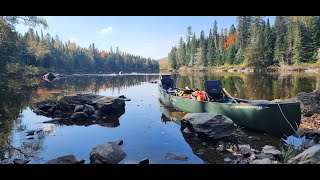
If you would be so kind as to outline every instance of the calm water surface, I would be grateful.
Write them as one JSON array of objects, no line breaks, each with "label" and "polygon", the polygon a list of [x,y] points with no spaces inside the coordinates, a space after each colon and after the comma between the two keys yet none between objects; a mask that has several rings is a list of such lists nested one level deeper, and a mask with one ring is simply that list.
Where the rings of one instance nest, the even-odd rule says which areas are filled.
[{"label": "calm water surface", "polygon": [[[157,85],[149,82],[160,78],[158,74],[114,75],[88,75],[73,75],[66,78],[50,82],[40,79],[33,79],[24,81],[16,79],[0,79],[0,158],[17,157],[24,157],[23,153],[34,163],[42,163],[57,157],[72,154],[79,159],[84,159],[89,164],[89,153],[95,145],[110,141],[122,139],[124,143],[121,147],[127,153],[127,157],[119,163],[138,163],[141,159],[149,158],[151,163],[167,164],[172,163],[200,164],[205,163],[223,163],[223,158],[229,154],[221,154],[215,150],[215,145],[205,145],[193,137],[180,131],[179,119],[183,118],[184,113],[166,109],[161,104],[158,99]],[[271,100],[281,98],[290,98],[302,91],[311,91],[320,87],[320,75],[292,73],[288,74],[255,74],[219,73],[217,74],[176,74],[172,75],[178,87],[186,87],[203,89],[203,80],[210,79],[218,79],[222,81],[223,85],[230,93],[236,97],[248,99],[264,99]],[[119,122],[114,122],[116,127],[95,125],[87,126],[71,126],[47,124],[42,123],[50,118],[34,114],[31,109],[31,104],[49,98],[58,99],[66,95],[77,93],[90,93],[115,96],[124,95],[132,100],[126,102],[125,113],[119,118]],[[250,145],[259,150],[264,144],[270,144],[279,147],[282,140],[264,134],[246,131],[250,135],[259,136],[262,140]],[[184,153],[189,157],[187,161],[175,161],[164,159],[165,154],[172,151]],[[45,129],[46,134],[36,136],[32,139],[28,139],[26,131],[40,128]],[[177,122],[171,121],[170,118],[177,118]]]}]

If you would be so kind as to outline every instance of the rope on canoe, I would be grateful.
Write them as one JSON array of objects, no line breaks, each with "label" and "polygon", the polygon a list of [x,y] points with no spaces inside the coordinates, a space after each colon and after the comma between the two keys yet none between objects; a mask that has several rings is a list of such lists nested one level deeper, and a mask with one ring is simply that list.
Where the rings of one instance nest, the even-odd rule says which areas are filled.
[{"label": "rope on canoe", "polygon": [[279,103],[277,101],[278,106],[280,110],[280,111],[287,122],[294,131],[298,136],[300,139],[301,137],[300,136],[291,124],[286,117],[283,112],[281,108]]}]

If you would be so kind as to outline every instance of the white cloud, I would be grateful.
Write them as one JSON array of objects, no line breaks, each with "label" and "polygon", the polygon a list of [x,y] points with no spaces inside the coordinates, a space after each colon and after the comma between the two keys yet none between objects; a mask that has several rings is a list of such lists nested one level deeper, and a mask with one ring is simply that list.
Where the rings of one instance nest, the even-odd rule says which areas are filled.
[{"label": "white cloud", "polygon": [[112,34],[112,30],[113,30],[111,26],[109,26],[109,27],[98,30],[97,33],[100,34],[104,35],[105,34]]},{"label": "white cloud", "polygon": [[172,41],[168,41],[169,44],[172,44]]},{"label": "white cloud", "polygon": [[80,38],[75,37],[71,37],[68,39],[72,42],[79,42],[80,40]]}]

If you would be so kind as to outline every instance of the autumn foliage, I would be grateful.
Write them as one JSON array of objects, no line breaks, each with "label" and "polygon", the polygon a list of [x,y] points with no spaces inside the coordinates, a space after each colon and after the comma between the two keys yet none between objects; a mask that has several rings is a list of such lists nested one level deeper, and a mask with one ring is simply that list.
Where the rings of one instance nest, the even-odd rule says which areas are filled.
[{"label": "autumn foliage", "polygon": [[224,50],[228,50],[228,47],[234,43],[236,37],[236,33],[232,34],[227,35],[226,42],[224,44]]},{"label": "autumn foliage", "polygon": [[103,49],[100,53],[101,58],[105,58],[106,54],[106,53]]}]

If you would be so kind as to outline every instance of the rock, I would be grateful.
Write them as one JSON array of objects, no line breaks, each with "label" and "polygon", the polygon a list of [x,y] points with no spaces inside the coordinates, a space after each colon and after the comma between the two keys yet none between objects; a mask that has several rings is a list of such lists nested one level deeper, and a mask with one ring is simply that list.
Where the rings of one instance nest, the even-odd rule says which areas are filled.
[{"label": "rock", "polygon": [[243,155],[250,155],[251,151],[251,149],[250,145],[238,145],[239,149],[240,149],[240,153]]},{"label": "rock", "polygon": [[188,127],[184,128],[183,132],[186,133],[191,133]]},{"label": "rock", "polygon": [[231,136],[234,131],[235,131],[237,127],[230,118],[227,117],[223,115],[213,114],[215,113],[187,113],[183,118],[181,122],[182,125],[187,127],[189,128],[191,132],[193,132],[197,133],[200,138],[208,138],[212,140],[216,140],[222,138]]},{"label": "rock", "polygon": [[271,164],[272,163],[270,159],[266,158],[262,159],[253,160],[250,164]]},{"label": "rock", "polygon": [[296,97],[291,100],[295,102],[300,102],[301,109],[302,113],[320,113],[320,90],[315,90],[312,92],[308,92],[310,93],[304,92],[300,92]]},{"label": "rock", "polygon": [[309,131],[304,131],[303,136],[306,136],[306,138],[311,139],[319,139],[320,137],[320,131],[318,130],[307,130]]},{"label": "rock", "polygon": [[255,155],[256,154],[258,154],[262,151],[256,150],[254,150]]},{"label": "rock", "polygon": [[200,155],[204,155],[206,152],[206,150],[204,149],[200,149],[196,151],[196,154]]},{"label": "rock", "polygon": [[224,158],[224,162],[227,163],[231,163],[233,161],[229,158]]},{"label": "rock", "polygon": [[257,154],[254,156],[258,159],[263,159],[267,158],[271,160],[275,160],[276,158],[274,156],[270,154],[260,153],[261,154]]},{"label": "rock", "polygon": [[31,136],[35,134],[35,131],[33,130],[29,130],[25,133],[28,134],[25,136]]},{"label": "rock", "polygon": [[118,140],[114,142],[112,142],[120,146],[123,144],[123,140]]},{"label": "rock", "polygon": [[62,111],[60,110],[56,110],[54,113],[55,118],[56,117],[60,117],[62,115]]},{"label": "rock", "polygon": [[181,153],[173,152],[168,152],[165,156],[166,159],[172,160],[176,160],[187,161],[188,158],[189,157]]},{"label": "rock", "polygon": [[0,164],[14,164],[13,160],[11,159],[6,159],[2,160]]},{"label": "rock", "polygon": [[101,98],[96,101],[95,100],[96,105],[99,110],[100,113],[108,115],[113,113],[117,111],[119,110],[117,109],[124,109],[125,105],[125,101],[122,99],[111,97],[103,97],[105,98]]},{"label": "rock", "polygon": [[274,147],[275,146],[265,145],[262,149],[262,153],[274,155],[272,156],[276,156],[281,155],[281,152]]},{"label": "rock", "polygon": [[89,116],[91,116],[93,113],[94,115],[95,109],[93,106],[85,104],[83,108],[83,112],[87,114]]},{"label": "rock", "polygon": [[227,149],[225,145],[221,144],[215,149],[218,151],[222,152],[227,151]]},{"label": "rock", "polygon": [[149,159],[144,159],[140,161],[139,164],[149,164]]},{"label": "rock", "polygon": [[88,115],[86,113],[82,112],[75,112],[77,113],[73,113],[71,117],[71,119],[78,120],[76,121],[81,120],[87,120],[88,119]]},{"label": "rock", "polygon": [[53,118],[60,117],[64,119],[58,120],[54,120],[44,122],[46,123],[55,123],[67,125],[81,125],[86,126],[94,124],[98,124],[102,126],[115,127],[119,124],[119,118],[125,111],[125,102],[123,99],[116,97],[96,95],[94,94],[77,94],[73,95],[67,95],[63,97],[58,101],[52,100],[47,100],[35,103],[32,106],[33,111],[38,114]]},{"label": "rock", "polygon": [[31,161],[27,159],[17,159],[17,158],[13,160],[14,164],[26,164]]},{"label": "rock", "polygon": [[94,113],[94,115],[93,113],[90,117],[90,119],[95,120],[101,119],[102,118],[99,113],[97,109]]},{"label": "rock", "polygon": [[288,164],[320,164],[320,144],[316,145],[315,145],[307,149],[293,158],[288,161]]},{"label": "rock", "polygon": [[68,156],[64,156],[50,160],[45,163],[46,164],[79,164],[79,162],[76,158],[75,156],[71,155],[66,155]]},{"label": "rock", "polygon": [[78,105],[74,108],[74,112],[83,112],[84,106],[85,105]]},{"label": "rock", "polygon": [[50,72],[51,73],[48,73],[44,75],[43,74],[43,79],[50,79],[48,80],[52,79],[51,80],[57,77],[55,76],[54,75],[54,74]]},{"label": "rock", "polygon": [[259,137],[253,136],[249,136],[248,138],[253,141],[261,141],[261,138]]},{"label": "rock", "polygon": [[54,100],[44,100],[46,101],[37,102],[32,104],[32,108],[37,114],[40,113],[41,115],[41,111],[46,112],[56,104],[56,101]]},{"label": "rock", "polygon": [[90,154],[90,158],[91,164],[116,164],[123,160],[126,156],[126,154],[120,147],[120,146],[114,143],[110,142],[105,142],[107,143],[96,145],[98,146],[94,147]]}]

